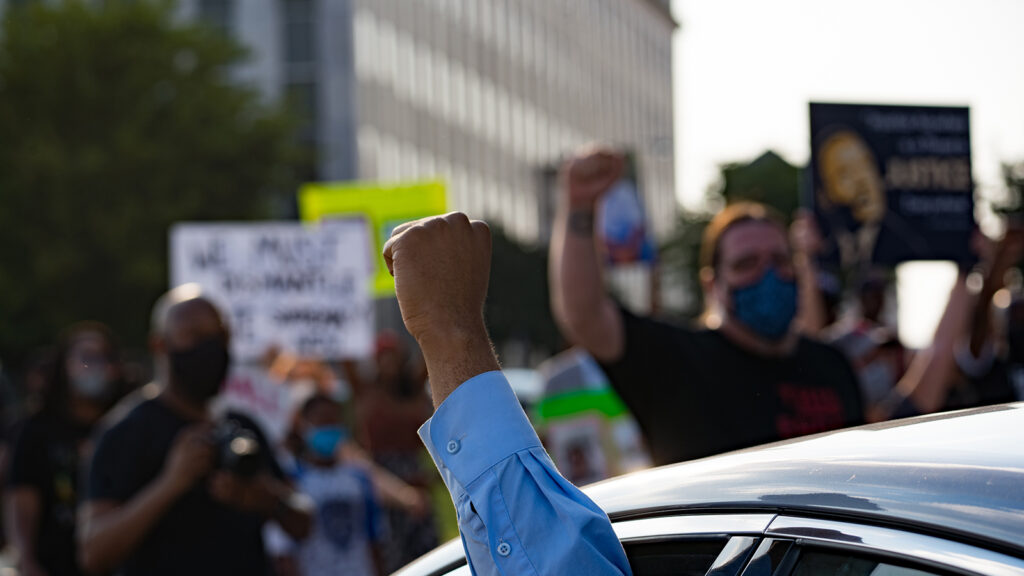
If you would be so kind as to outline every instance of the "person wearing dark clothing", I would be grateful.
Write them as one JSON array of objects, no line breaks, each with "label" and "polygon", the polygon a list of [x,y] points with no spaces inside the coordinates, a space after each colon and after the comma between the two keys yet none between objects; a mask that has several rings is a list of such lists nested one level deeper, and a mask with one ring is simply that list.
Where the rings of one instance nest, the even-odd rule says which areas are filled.
[{"label": "person wearing dark clothing", "polygon": [[625,165],[622,153],[594,148],[567,161],[561,176],[563,190],[551,246],[552,306],[566,338],[585,349],[604,366],[616,391],[635,415],[651,446],[655,463],[664,464],[795,436],[860,424],[864,418],[857,381],[847,360],[836,350],[801,338],[797,332],[798,282],[810,264],[805,254],[792,254],[783,222],[765,206],[753,203],[734,203],[718,214],[706,228],[701,253],[701,282],[709,308],[705,330],[692,330],[629,315],[605,292],[594,222],[595,207],[600,197],[618,181]]},{"label": "person wearing dark clothing", "polygon": [[[185,492],[123,566],[123,574],[160,574],[211,573],[266,574],[267,568],[262,537],[263,517],[250,511],[241,511],[217,500],[201,482]],[[143,401],[105,433],[93,459],[89,474],[87,499],[94,501],[126,501],[157,479],[177,436],[194,423],[157,398]],[[278,480],[285,478],[271,456],[271,447],[263,440],[257,452],[264,460],[262,467]],[[233,414],[230,419],[257,437],[261,436],[255,422]]]},{"label": "person wearing dark clothing", "polygon": [[639,422],[650,443],[654,461],[660,464],[687,460],[777,440],[840,428],[861,420],[861,405],[855,376],[839,352],[828,346],[802,337],[790,354],[777,357],[752,355],[717,330],[683,328],[622,312],[626,349],[618,360],[601,364],[616,390]]},{"label": "person wearing dark clothing", "polygon": [[9,538],[16,551],[21,574],[28,576],[39,574],[54,576],[82,574],[75,553],[76,508],[78,500],[80,468],[90,451],[89,436],[94,425],[114,398],[120,373],[117,350],[112,335],[105,326],[95,323],[83,323],[71,327],[62,336],[43,395],[41,409],[31,415],[21,424],[12,448],[5,492],[5,507],[8,513]]},{"label": "person wearing dark clothing", "polygon": [[88,475],[87,495],[81,507],[81,532],[78,551],[85,568],[93,573],[114,572],[125,575],[196,574],[267,574],[271,569],[260,538],[263,523],[272,519],[293,538],[302,539],[309,533],[311,515],[310,504],[281,479],[280,468],[271,465],[269,447],[252,422],[235,420],[231,429],[210,422],[207,405],[217,395],[229,367],[229,334],[220,313],[194,284],[174,289],[157,303],[153,332],[160,393],[139,403],[100,437]]}]

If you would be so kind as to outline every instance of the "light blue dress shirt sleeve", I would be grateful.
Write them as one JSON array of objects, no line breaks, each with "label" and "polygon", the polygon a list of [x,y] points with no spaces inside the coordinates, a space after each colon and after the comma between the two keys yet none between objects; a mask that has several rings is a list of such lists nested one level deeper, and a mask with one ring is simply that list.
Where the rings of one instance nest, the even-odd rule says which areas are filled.
[{"label": "light blue dress shirt sleeve", "polygon": [[625,554],[606,514],[578,489],[560,475],[544,449],[502,372],[495,371],[478,375],[459,386],[418,431],[447,485],[455,506],[462,539],[471,571],[478,575],[627,575],[631,573]]}]

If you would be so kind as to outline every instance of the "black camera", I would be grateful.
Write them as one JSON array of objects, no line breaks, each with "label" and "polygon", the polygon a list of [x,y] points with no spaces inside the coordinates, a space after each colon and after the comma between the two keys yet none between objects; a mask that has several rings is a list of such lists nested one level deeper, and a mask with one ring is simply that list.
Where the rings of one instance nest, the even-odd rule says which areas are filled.
[{"label": "black camera", "polygon": [[243,478],[251,478],[255,476],[262,470],[264,462],[261,445],[255,433],[234,420],[225,420],[216,427],[214,434],[214,442],[217,461],[215,466],[219,469],[224,470]]}]

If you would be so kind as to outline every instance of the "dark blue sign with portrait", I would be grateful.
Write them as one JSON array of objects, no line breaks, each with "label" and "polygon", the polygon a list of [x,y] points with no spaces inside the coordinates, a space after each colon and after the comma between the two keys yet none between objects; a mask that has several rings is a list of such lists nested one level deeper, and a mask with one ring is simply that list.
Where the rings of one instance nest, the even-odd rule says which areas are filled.
[{"label": "dark blue sign with portrait", "polygon": [[890,266],[909,260],[950,260],[966,264],[974,259],[969,248],[975,225],[968,108],[962,107],[938,107],[810,103],[811,151],[810,200],[827,246],[825,258],[858,275],[874,265]]}]

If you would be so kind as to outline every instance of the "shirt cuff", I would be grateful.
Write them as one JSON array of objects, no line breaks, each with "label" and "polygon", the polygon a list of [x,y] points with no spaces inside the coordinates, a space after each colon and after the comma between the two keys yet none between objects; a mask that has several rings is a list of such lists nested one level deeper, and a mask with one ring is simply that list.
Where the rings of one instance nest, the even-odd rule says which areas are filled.
[{"label": "shirt cuff", "polygon": [[501,371],[491,371],[476,376],[463,383],[449,395],[435,413],[417,432],[438,468],[450,472],[461,486],[466,486],[486,471],[517,452],[542,446],[515,395]]}]

